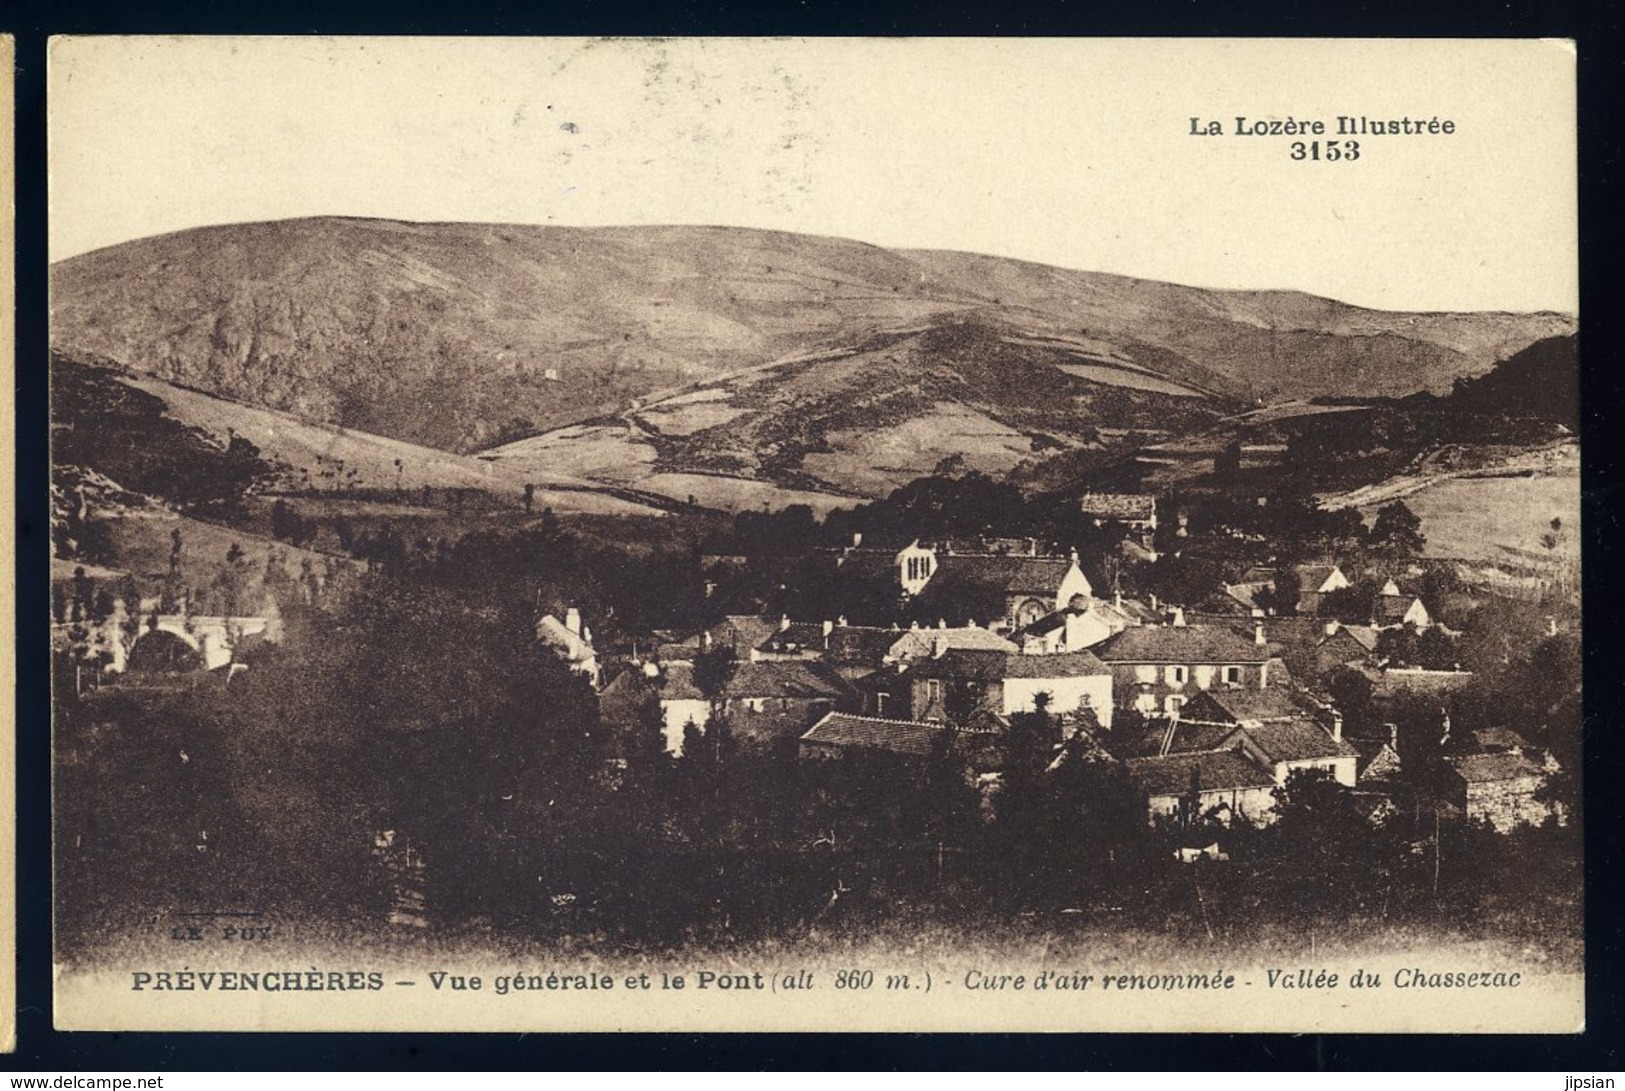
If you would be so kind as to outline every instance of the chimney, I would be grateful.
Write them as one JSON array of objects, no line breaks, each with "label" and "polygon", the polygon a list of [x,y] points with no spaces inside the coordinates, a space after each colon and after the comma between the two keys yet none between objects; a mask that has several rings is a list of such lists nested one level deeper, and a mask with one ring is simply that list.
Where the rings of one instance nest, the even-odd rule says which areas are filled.
[{"label": "chimney", "polygon": [[1075,546],[1069,550],[1069,559],[1071,564],[1076,565],[1079,563],[1079,554]]},{"label": "chimney", "polygon": [[701,638],[702,648],[709,650],[712,646],[712,636],[711,631],[707,630],[702,633]]},{"label": "chimney", "polygon": [[781,614],[781,617],[778,628],[781,633],[787,631],[791,623],[787,614]]},{"label": "chimney", "polygon": [[643,664],[642,671],[645,676],[652,679],[658,677],[660,672],[659,666],[652,660]]},{"label": "chimney", "polygon": [[577,636],[581,636],[581,618],[578,608],[571,607],[566,610],[565,626],[569,632]]},{"label": "chimney", "polygon": [[834,623],[826,619],[822,624],[822,635],[827,640],[834,628]]},{"label": "chimney", "polygon": [[1328,620],[1324,626],[1324,631],[1326,636],[1333,636],[1339,631],[1339,622],[1335,620]]},{"label": "chimney", "polygon": [[1342,737],[1343,719],[1342,713],[1334,708],[1332,711],[1332,736],[1335,741],[1341,741]]},{"label": "chimney", "polygon": [[1554,636],[1558,635],[1558,625],[1555,616],[1549,616],[1547,619],[1548,624],[1547,629],[1548,636]]},{"label": "chimney", "polygon": [[920,627],[919,623],[917,619],[911,620],[910,627],[910,631],[917,631]]},{"label": "chimney", "polygon": [[1186,622],[1184,612],[1182,606],[1175,606],[1173,609],[1172,626],[1177,627],[1186,627]]},{"label": "chimney", "polygon": [[945,618],[939,618],[938,627],[940,629],[944,629],[948,628],[948,626]]},{"label": "chimney", "polygon": [[848,618],[843,614],[837,618],[836,625],[839,627],[846,627],[848,624]]},{"label": "chimney", "polygon": [[932,648],[932,658],[940,658],[948,651],[948,641],[946,637],[939,636],[934,638]]},{"label": "chimney", "polygon": [[1259,620],[1254,622],[1254,643],[1258,646],[1267,646],[1267,640],[1265,634],[1263,621]]},{"label": "chimney", "polygon": [[855,548],[860,547],[863,539],[863,533],[854,531],[852,535],[852,547]]},{"label": "chimney", "polygon": [[1027,551],[1027,556],[1037,556],[1037,551],[1038,547],[1036,538],[1029,537],[1026,541]]},{"label": "chimney", "polygon": [[704,581],[704,595],[707,599],[713,596],[717,586],[715,581],[709,580]]},{"label": "chimney", "polygon": [[1159,609],[1157,594],[1153,593],[1149,597],[1151,607],[1154,612]]},{"label": "chimney", "polygon": [[1114,596],[1113,601],[1115,608],[1121,611],[1123,603],[1122,597],[1120,589],[1114,589]]}]

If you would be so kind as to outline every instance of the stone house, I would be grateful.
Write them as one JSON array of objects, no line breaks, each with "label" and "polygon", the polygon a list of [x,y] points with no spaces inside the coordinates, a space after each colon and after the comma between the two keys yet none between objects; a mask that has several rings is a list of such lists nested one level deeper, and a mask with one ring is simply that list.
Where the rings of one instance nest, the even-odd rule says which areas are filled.
[{"label": "stone house", "polygon": [[888,719],[830,712],[799,737],[798,757],[808,760],[825,760],[859,754],[886,754],[917,762],[926,760],[941,743],[948,730],[944,723]]},{"label": "stone house", "polygon": [[1428,628],[1434,623],[1420,597],[1400,590],[1396,582],[1389,579],[1374,600],[1372,624],[1374,628],[1385,629],[1398,628],[1409,625],[1419,630]]},{"label": "stone house", "polygon": [[1095,655],[1109,668],[1113,678],[1114,703],[1121,708],[1133,708],[1146,715],[1172,714],[1194,695],[1210,688],[1263,689],[1268,684],[1270,655],[1262,623],[1256,626],[1254,640],[1249,641],[1224,625],[1186,625],[1177,611],[1173,625],[1129,627],[1093,649]]},{"label": "stone house", "polygon": [[1241,730],[1227,741],[1269,772],[1277,784],[1284,784],[1293,772],[1318,770],[1330,774],[1336,782],[1350,788],[1357,784],[1359,752],[1342,737],[1342,717],[1334,709],[1281,689],[1251,690],[1239,689],[1208,690],[1194,696],[1179,712],[1180,721],[1232,726]]},{"label": "stone house", "polygon": [[1538,797],[1547,782],[1546,770],[1522,753],[1508,752],[1463,754],[1448,760],[1447,800],[1462,811],[1468,821],[1485,821],[1498,832],[1507,833],[1522,825],[1543,823],[1553,812],[1551,805]]},{"label": "stone house", "polygon": [[[912,662],[890,686],[897,697],[906,693],[908,718],[922,721],[943,720],[962,722],[982,708],[1001,716],[1036,710],[1039,694],[1047,695],[1047,711],[1058,715],[1087,709],[1093,712],[1103,728],[1109,728],[1112,716],[1112,672],[1090,652],[1031,655],[988,650],[950,649],[943,645],[929,658]],[[884,671],[876,682],[888,681]]]},{"label": "stone house", "polygon": [[1274,816],[1276,782],[1270,775],[1234,751],[1227,750],[1130,759],[1125,764],[1132,781],[1145,797],[1148,823],[1155,824],[1161,819],[1191,824],[1211,815],[1223,821],[1240,819],[1255,825],[1266,825]]},{"label": "stone house", "polygon": [[822,663],[795,659],[746,661],[737,663],[721,694],[722,709],[735,739],[742,744],[768,745],[781,740],[798,737],[812,724],[831,711],[854,703],[854,693],[834,671]]}]

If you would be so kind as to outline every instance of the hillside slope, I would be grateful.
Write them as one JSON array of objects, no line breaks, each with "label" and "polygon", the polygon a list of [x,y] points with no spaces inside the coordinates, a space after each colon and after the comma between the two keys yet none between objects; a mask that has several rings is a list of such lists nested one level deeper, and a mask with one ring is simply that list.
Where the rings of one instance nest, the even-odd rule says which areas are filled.
[{"label": "hillside slope", "polygon": [[742,229],[689,227],[572,228],[318,218],[203,228],[123,244],[62,261],[53,268],[53,347],[71,358],[105,361],[243,403],[445,450],[466,452],[626,408],[771,362],[828,352],[845,358],[881,337],[925,332],[968,317],[999,324],[1004,347],[984,364],[1025,376],[1032,343],[1056,340],[1108,363],[1107,375],[1074,358],[1072,378],[1119,387],[1125,369],[1224,399],[1441,390],[1540,337],[1569,331],[1572,321],[1557,315],[1414,315],[1370,311],[1293,292],[1217,292],[966,254],[889,250],[853,241]]}]

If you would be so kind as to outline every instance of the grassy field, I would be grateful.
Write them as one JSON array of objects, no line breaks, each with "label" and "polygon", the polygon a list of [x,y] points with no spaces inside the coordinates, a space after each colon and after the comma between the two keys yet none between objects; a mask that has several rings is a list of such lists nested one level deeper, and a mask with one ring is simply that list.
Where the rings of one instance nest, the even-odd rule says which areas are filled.
[{"label": "grassy field", "polygon": [[[1577,474],[1548,476],[1459,478],[1446,480],[1405,498],[1405,502],[1422,520],[1422,530],[1426,538],[1425,555],[1505,562],[1513,556],[1549,556],[1554,560],[1573,560],[1579,557],[1580,488]],[[1542,539],[1552,532],[1551,520],[1560,519],[1566,531],[1557,535],[1555,548],[1548,549]]]}]

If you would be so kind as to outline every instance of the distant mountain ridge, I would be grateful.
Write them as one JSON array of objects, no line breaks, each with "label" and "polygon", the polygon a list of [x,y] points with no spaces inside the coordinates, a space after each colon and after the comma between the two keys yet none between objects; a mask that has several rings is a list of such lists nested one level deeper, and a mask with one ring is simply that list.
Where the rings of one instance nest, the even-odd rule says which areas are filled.
[{"label": "distant mountain ridge", "polygon": [[[1573,332],[1574,320],[1558,314],[1414,314],[1374,311],[1295,292],[1213,291],[972,254],[887,249],[847,240],[736,228],[668,227],[591,228],[397,222],[328,217],[201,228],[118,245],[58,262],[52,269],[53,350],[70,359],[107,362],[235,401],[444,450],[467,453],[567,424],[631,414],[664,469],[711,469],[871,493],[935,450],[943,416],[998,463],[1048,447],[1098,443],[1100,430],[1191,424],[1264,399],[1445,391],[1538,339]],[[907,436],[895,473],[863,473],[862,462],[891,457],[874,448],[876,431]],[[673,431],[647,410],[684,399],[712,404]]]}]

